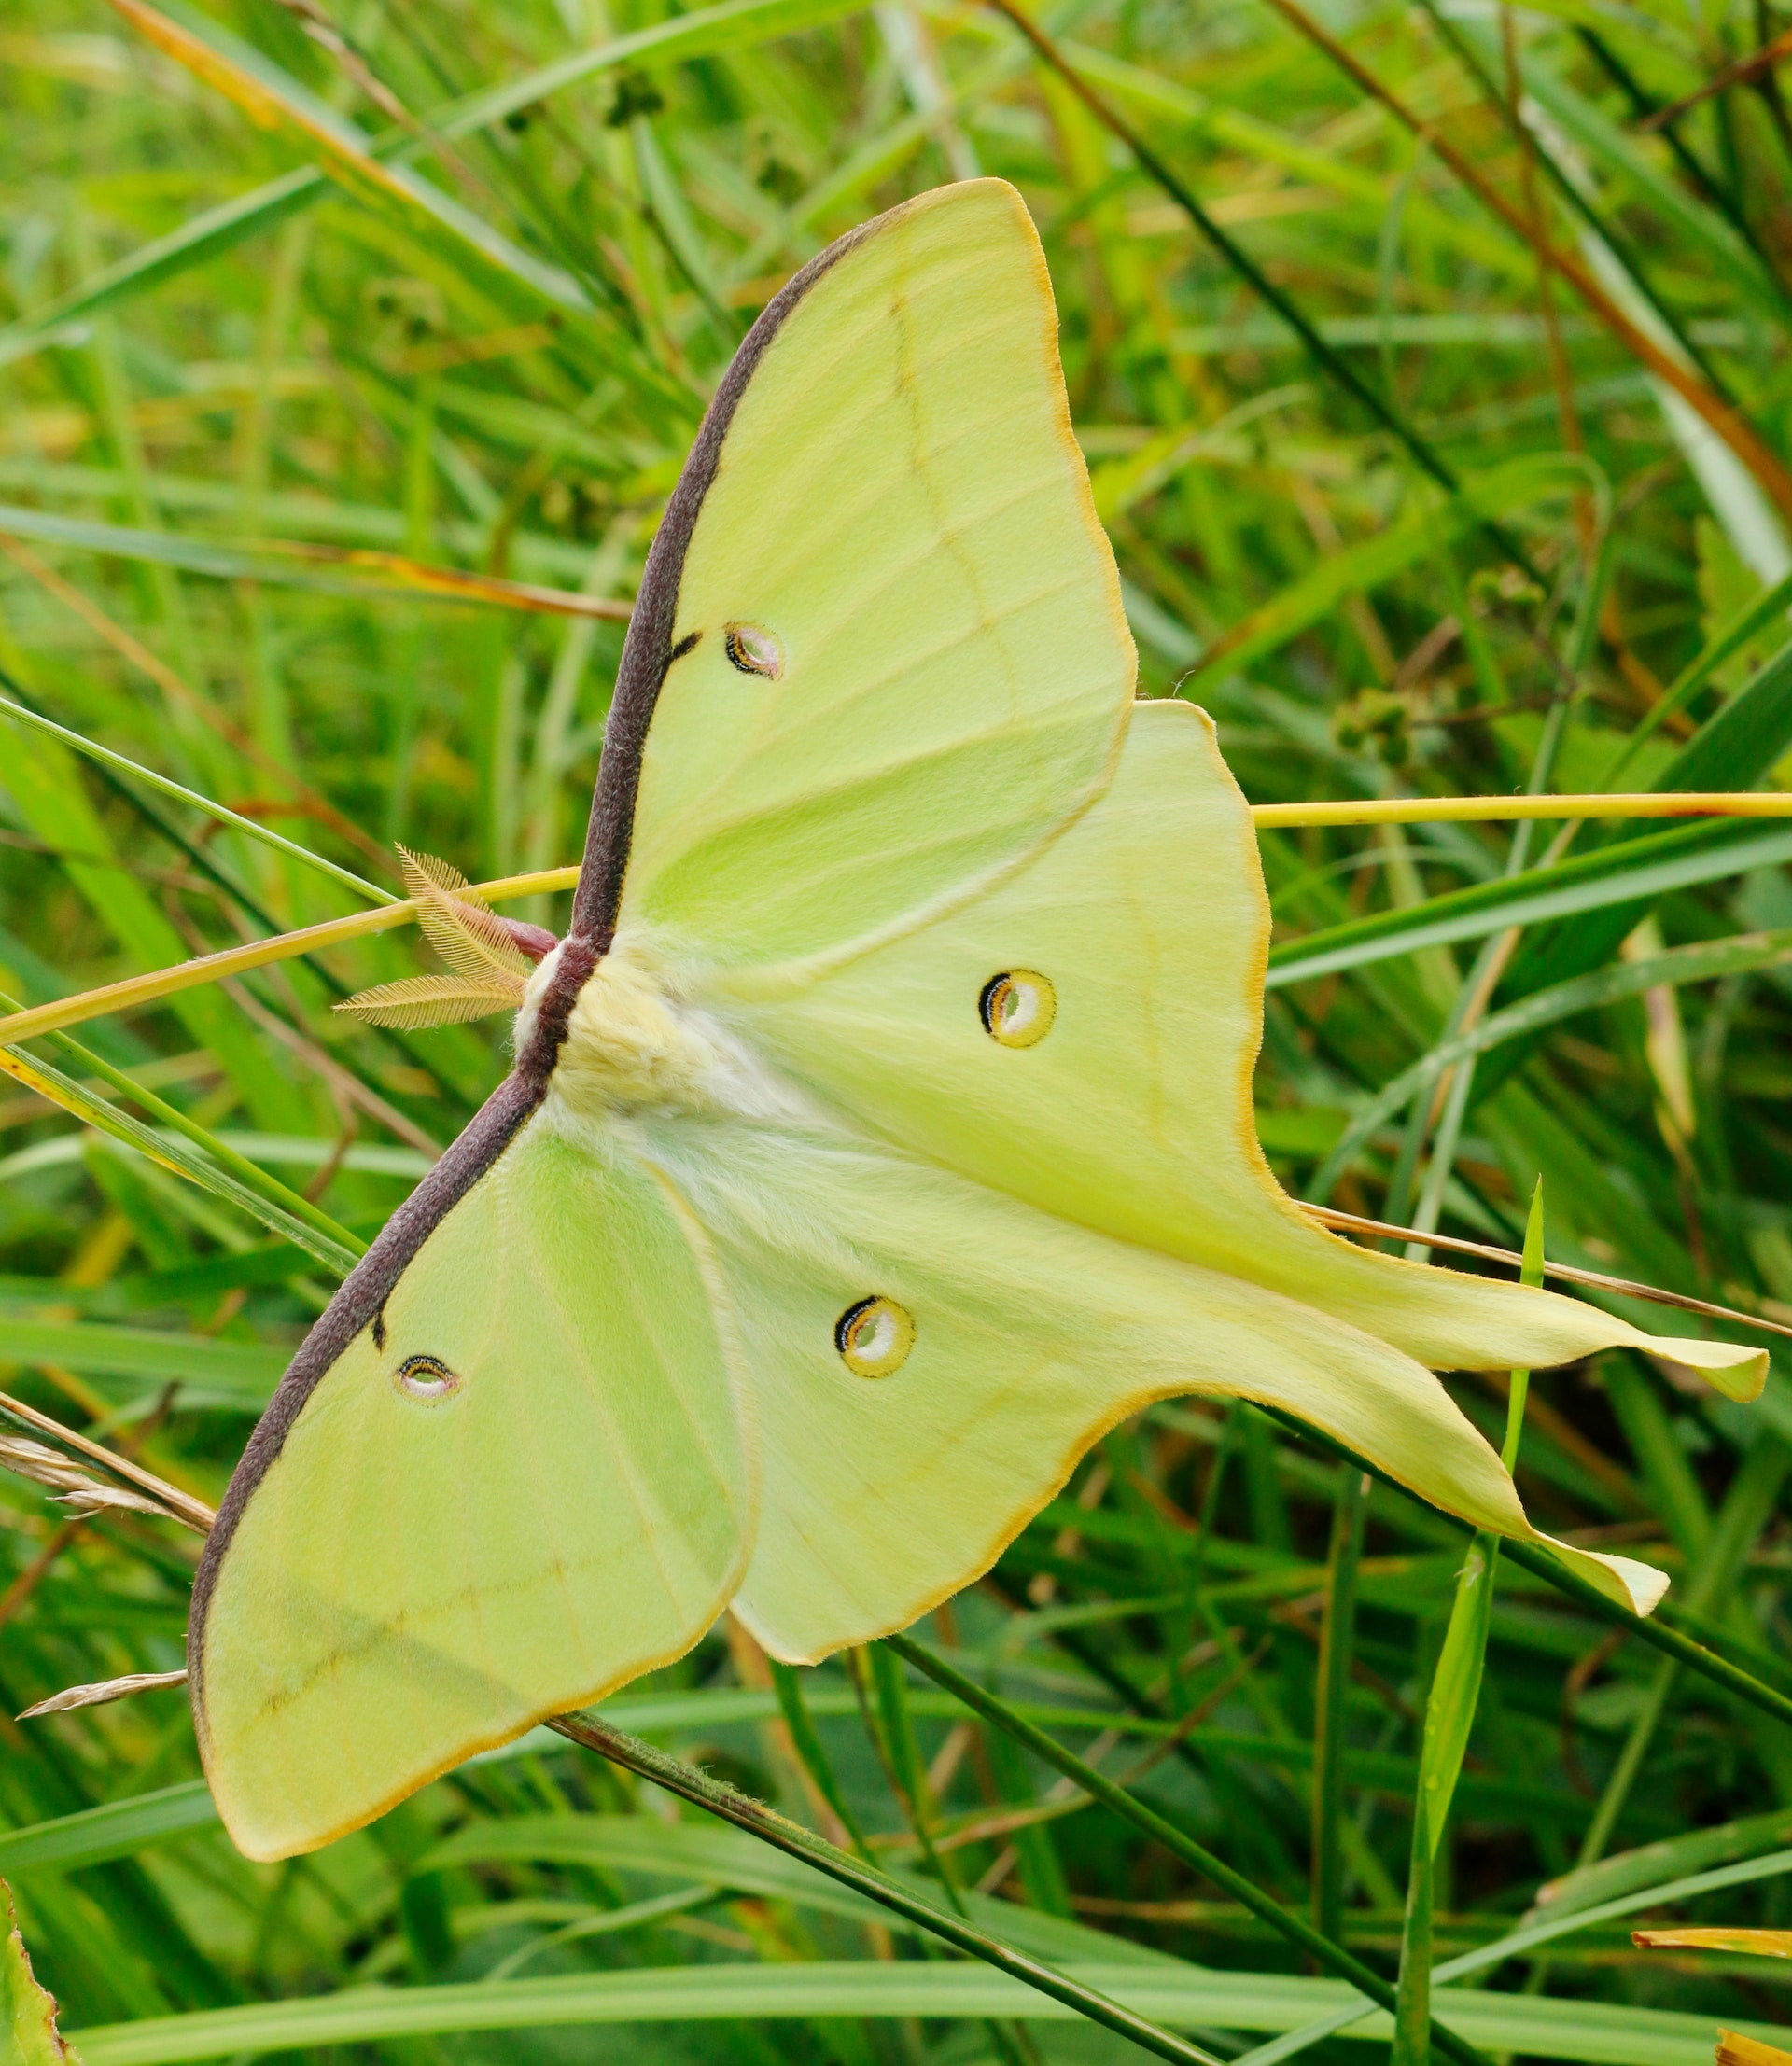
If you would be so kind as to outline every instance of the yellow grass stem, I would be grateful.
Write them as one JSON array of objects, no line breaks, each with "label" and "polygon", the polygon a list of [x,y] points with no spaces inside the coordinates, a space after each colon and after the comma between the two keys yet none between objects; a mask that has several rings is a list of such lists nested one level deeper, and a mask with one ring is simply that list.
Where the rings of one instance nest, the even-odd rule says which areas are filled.
[{"label": "yellow grass stem", "polygon": [[[1257,829],[1463,820],[1619,818],[1668,817],[1792,817],[1792,793],[1766,791],[1370,799],[1251,806]],[[0,1019],[0,1040],[8,1046],[97,1017],[143,1008],[175,993],[411,923],[419,915],[416,902],[404,900],[126,979]],[[572,887],[578,879],[578,866],[565,866],[473,886],[489,901],[503,901]]]},{"label": "yellow grass stem", "polygon": [[1687,792],[1393,798],[1253,805],[1252,814],[1258,830],[1434,822],[1713,817],[1792,817],[1792,793],[1781,792]]},{"label": "yellow grass stem", "polygon": [[[378,933],[417,920],[420,906],[415,901],[403,900],[136,976],[0,1018],[0,1041],[8,1046],[100,1016],[136,1010],[177,992],[238,975],[253,969]],[[475,888],[487,901],[503,901],[571,887],[578,880],[579,867],[566,866],[476,885]]]}]

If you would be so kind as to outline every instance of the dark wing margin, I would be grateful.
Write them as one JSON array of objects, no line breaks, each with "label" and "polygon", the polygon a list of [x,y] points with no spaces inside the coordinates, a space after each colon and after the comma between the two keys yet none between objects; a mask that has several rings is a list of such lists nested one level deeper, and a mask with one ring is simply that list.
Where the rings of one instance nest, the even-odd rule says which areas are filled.
[{"label": "dark wing margin", "polygon": [[738,405],[767,347],[798,303],[828,271],[881,226],[882,216],[843,235],[792,276],[765,307],[747,333],[710,403],[671,496],[645,565],[617,674],[571,919],[571,935],[592,940],[602,954],[613,934],[629,852],[645,743],[660,691],[670,664],[696,641],[675,644],[677,610],[686,553]]},{"label": "dark wing margin", "polygon": [[196,1715],[202,1708],[203,1633],[209,1600],[238,1521],[314,1389],[355,1338],[379,1315],[397,1282],[434,1229],[499,1158],[543,1100],[547,1075],[519,1066],[500,1085],[390,1219],[315,1322],[291,1361],[238,1462],[203,1553],[194,1580],[188,1635],[189,1690]]},{"label": "dark wing margin", "polygon": [[796,273],[764,308],[743,341],[709,405],[648,556],[620,663],[567,939],[559,947],[549,988],[540,999],[535,1029],[515,1068],[394,1215],[338,1291],[301,1344],[252,1435],[231,1480],[195,1575],[188,1639],[189,1690],[196,1719],[203,1714],[203,1640],[209,1601],[237,1523],[317,1384],[360,1332],[378,1317],[398,1280],[434,1229],[498,1160],[542,1102],[575,997],[612,939],[630,845],[645,741],[665,672],[689,643],[675,649],[676,616],[686,552],[738,404],[765,350],[794,307],[823,274],[880,225],[875,220],[844,235]]}]

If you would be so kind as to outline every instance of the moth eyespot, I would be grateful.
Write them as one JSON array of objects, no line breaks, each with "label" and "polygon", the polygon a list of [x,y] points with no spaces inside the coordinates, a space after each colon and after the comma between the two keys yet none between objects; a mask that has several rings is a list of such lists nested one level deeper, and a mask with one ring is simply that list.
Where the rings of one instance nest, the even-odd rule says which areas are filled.
[{"label": "moth eyespot", "polygon": [[427,1354],[409,1357],[399,1367],[394,1377],[399,1389],[414,1398],[432,1401],[441,1398],[459,1388],[462,1379],[438,1358]]},{"label": "moth eyespot", "polygon": [[1052,1027],[1056,1012],[1056,989],[1047,978],[1035,971],[1017,969],[997,974],[985,984],[978,998],[979,1015],[985,1030],[1001,1046],[1015,1048],[1029,1047],[1043,1040]]},{"label": "moth eyespot", "polygon": [[903,1307],[887,1297],[875,1296],[862,1299],[843,1312],[834,1326],[834,1345],[846,1365],[857,1375],[876,1379],[893,1374],[905,1361],[916,1340],[916,1322]]},{"label": "moth eyespot", "polygon": [[728,660],[739,671],[775,680],[781,675],[784,660],[781,644],[773,634],[761,627],[745,623],[737,623],[727,626],[724,635],[724,647]]}]

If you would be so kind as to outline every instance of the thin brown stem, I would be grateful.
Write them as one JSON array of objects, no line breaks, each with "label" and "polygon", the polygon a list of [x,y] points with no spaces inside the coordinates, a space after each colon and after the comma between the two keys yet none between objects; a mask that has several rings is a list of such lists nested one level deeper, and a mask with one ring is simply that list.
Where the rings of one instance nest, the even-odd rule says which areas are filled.
[{"label": "thin brown stem", "polygon": [[209,1530],[217,1516],[213,1508],[113,1450],[107,1449],[11,1395],[0,1391],[0,1413],[15,1417],[136,1485],[203,1533]]},{"label": "thin brown stem", "polygon": [[1555,244],[1487,180],[1438,125],[1422,119],[1344,46],[1293,0],[1268,0],[1286,21],[1318,48],[1366,94],[1392,113],[1414,136],[1428,143],[1463,186],[1534,254],[1539,262],[1566,280],[1599,320],[1654,374],[1676,391],[1747,468],[1782,513],[1792,519],[1792,472],[1740,412],[1716,396],[1704,382],[1643,331],[1610,297],[1580,258]]},{"label": "thin brown stem", "polygon": [[[1792,1327],[1746,1312],[1636,1282],[1554,1262],[1545,1262],[1545,1275],[1571,1282],[1674,1307],[1754,1329],[1792,1337]],[[1383,1237],[1420,1240],[1433,1247],[1515,1265],[1522,1264],[1522,1257],[1515,1251],[1409,1228],[1302,1202],[1301,1209],[1334,1230]]]},{"label": "thin brown stem", "polygon": [[[1550,269],[1540,262],[1537,269],[1537,289],[1564,446],[1576,453],[1585,452],[1585,441],[1574,398],[1572,372],[1561,336]],[[1525,211],[1539,247],[1547,241],[1546,215],[1536,175],[1536,145],[1528,125],[1518,119],[1514,124],[1519,158],[1521,190]],[[1503,0],[1499,11],[1508,101],[1515,113],[1522,103],[1522,81],[1512,7]],[[1582,496],[1579,503],[1584,551],[1591,554],[1591,512],[1588,497]]]},{"label": "thin brown stem", "polygon": [[1753,81],[1792,53],[1792,29],[1787,31],[1715,73],[1700,87],[1675,102],[1655,110],[1637,124],[1639,131],[1646,133],[1666,127],[1709,98],[1734,86]]},{"label": "thin brown stem", "polygon": [[0,1598],[0,1627],[9,1623],[25,1605],[59,1558],[87,1524],[85,1516],[77,1516],[60,1523],[35,1557],[17,1576]]}]

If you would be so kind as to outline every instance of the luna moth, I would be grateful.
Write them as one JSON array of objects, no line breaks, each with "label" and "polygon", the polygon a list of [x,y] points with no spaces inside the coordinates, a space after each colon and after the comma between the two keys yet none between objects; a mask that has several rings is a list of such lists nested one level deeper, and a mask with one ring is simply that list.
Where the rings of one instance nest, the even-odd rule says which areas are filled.
[{"label": "luna moth", "polygon": [[[1071,427],[1046,264],[1019,196],[987,178],[925,194],[842,238],[794,276],[754,323],[712,402],[651,547],[621,662],[568,934],[556,942],[472,917],[447,878],[415,878],[439,941],[462,933],[467,1010],[515,1002],[515,1068],[386,1226],[301,1345],[235,1472],[197,1575],[189,1630],[190,1698],[210,1787],[238,1848],[259,1860],[304,1852],[364,1823],[456,1763],[680,1655],[729,1608],[775,1658],[805,1663],[904,1626],[985,1571],[1103,1432],[1150,1402],[1186,1392],[1265,1402],[1318,1426],[1419,1495],[1483,1528],[1537,1542],[1506,1471],[1433,1375],[1441,1368],[1548,1365],[1622,1343],[1697,1367],[1739,1398],[1760,1389],[1765,1356],[1702,1341],[1660,1342],[1585,1304],[1365,1252],[1324,1232],[1281,1191],[1257,1145],[1252,1101],[1269,917],[1250,816],[1204,712],[1183,701],[1141,702],[1117,574]],[[1554,1543],[1556,1556],[1643,1610],[1666,1584],[1650,1567]]]}]

